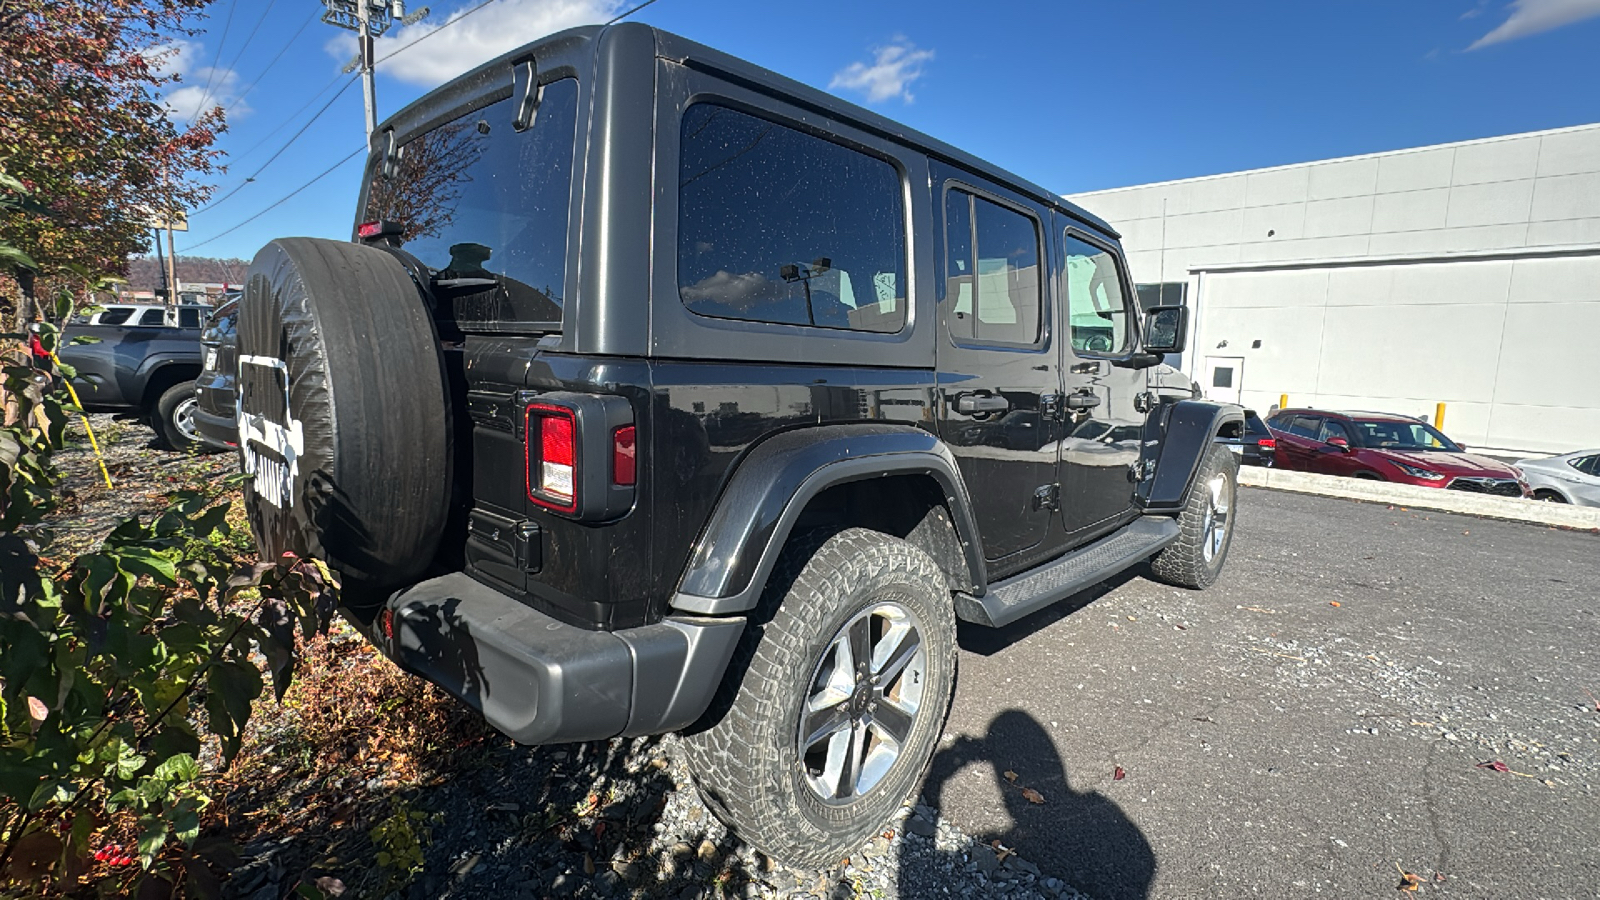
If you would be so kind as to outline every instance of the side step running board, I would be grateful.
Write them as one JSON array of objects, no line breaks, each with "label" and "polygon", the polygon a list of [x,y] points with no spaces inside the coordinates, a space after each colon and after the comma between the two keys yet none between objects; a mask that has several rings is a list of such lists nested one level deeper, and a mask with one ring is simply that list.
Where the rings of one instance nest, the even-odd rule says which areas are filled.
[{"label": "side step running board", "polygon": [[1112,576],[1144,558],[1151,556],[1176,540],[1180,532],[1176,518],[1164,516],[1145,516],[1098,540],[1044,565],[990,585],[984,597],[974,597],[963,592],[956,592],[956,613],[962,620],[993,627],[1005,626],[1029,614],[1086,589]]}]

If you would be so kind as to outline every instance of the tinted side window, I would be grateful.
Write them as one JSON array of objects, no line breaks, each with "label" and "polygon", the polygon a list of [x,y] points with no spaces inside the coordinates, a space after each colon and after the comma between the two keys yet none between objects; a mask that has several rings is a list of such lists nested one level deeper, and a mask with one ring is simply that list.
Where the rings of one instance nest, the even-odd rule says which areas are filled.
[{"label": "tinted side window", "polygon": [[150,309],[143,312],[140,317],[138,324],[142,326],[160,326],[164,324],[164,312],[159,309]]},{"label": "tinted side window", "polygon": [[1570,460],[1569,465],[1581,472],[1592,475],[1600,474],[1600,456],[1592,456]]},{"label": "tinted side window", "polygon": [[1042,299],[1038,230],[1031,218],[983,198],[954,189],[947,194],[947,321],[951,334],[958,339],[1023,346],[1036,344],[1040,338]]},{"label": "tinted side window", "polygon": [[1290,426],[1289,431],[1293,434],[1311,439],[1316,439],[1319,433],[1321,421],[1320,417],[1308,416],[1296,416]]},{"label": "tinted side window", "polygon": [[1266,425],[1255,412],[1247,411],[1245,417],[1245,433],[1254,436],[1271,437]]},{"label": "tinted side window", "polygon": [[179,326],[183,328],[196,328],[200,327],[201,321],[200,309],[179,309]]},{"label": "tinted side window", "polygon": [[1324,443],[1335,438],[1341,438],[1351,445],[1355,443],[1350,432],[1341,421],[1331,420],[1324,420],[1323,428],[1320,438]]},{"label": "tinted side window", "polygon": [[119,325],[127,323],[132,314],[132,310],[124,308],[122,309],[109,309],[102,312],[98,320],[99,324],[110,325]]},{"label": "tinted side window", "polygon": [[901,181],[896,168],[888,162],[791,128],[725,107],[704,103],[690,107],[682,119],[679,183],[678,272],[680,298],[690,310],[706,316],[887,333],[901,331],[906,321],[906,242]]},{"label": "tinted side window", "polygon": [[1066,240],[1066,276],[1070,331],[1073,350],[1097,353],[1119,353],[1126,349],[1129,335],[1127,302],[1122,290],[1114,253],[1076,237],[1068,236]]}]

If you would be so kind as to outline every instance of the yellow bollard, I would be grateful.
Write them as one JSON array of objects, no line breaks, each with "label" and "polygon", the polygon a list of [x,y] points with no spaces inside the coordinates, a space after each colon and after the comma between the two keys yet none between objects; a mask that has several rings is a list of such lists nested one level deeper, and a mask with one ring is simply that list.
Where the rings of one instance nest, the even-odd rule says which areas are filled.
[{"label": "yellow bollard", "polygon": [[1434,427],[1442,432],[1443,424],[1445,417],[1446,403],[1442,402],[1437,402],[1434,418]]},{"label": "yellow bollard", "polygon": [[1288,407],[1288,397],[1286,393],[1280,395],[1279,409],[1284,409]]}]

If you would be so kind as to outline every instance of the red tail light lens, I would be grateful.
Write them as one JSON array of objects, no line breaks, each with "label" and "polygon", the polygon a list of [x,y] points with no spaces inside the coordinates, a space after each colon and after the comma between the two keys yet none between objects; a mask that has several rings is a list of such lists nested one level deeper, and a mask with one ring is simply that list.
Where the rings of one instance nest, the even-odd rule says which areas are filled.
[{"label": "red tail light lens", "polygon": [[613,484],[620,486],[631,486],[636,484],[636,463],[635,426],[630,425],[616,429],[613,436]]},{"label": "red tail light lens", "polygon": [[1276,440],[1272,438],[1259,439],[1258,444],[1259,448],[1265,450],[1275,450],[1276,444]]},{"label": "red tail light lens", "polygon": [[528,468],[529,497],[542,505],[569,511],[576,507],[576,468],[575,417],[571,410],[561,407],[534,404],[527,408],[530,456],[537,440],[538,454],[537,465],[530,457]]},{"label": "red tail light lens", "polygon": [[358,227],[358,236],[363,239],[375,237],[381,233],[382,223],[378,221],[371,221],[362,223]]}]

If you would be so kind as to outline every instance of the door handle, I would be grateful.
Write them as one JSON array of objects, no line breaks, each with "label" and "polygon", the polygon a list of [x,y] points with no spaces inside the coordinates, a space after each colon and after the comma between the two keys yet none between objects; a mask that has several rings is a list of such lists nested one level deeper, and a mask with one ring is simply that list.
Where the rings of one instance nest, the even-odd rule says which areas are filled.
[{"label": "door handle", "polygon": [[1099,406],[1101,402],[1100,396],[1092,392],[1076,392],[1067,395],[1066,402],[1067,408],[1077,410],[1094,408]]},{"label": "door handle", "polygon": [[1098,374],[1101,372],[1100,363],[1096,361],[1076,363],[1070,367],[1071,374]]},{"label": "door handle", "polygon": [[1001,412],[1009,409],[1009,401],[1002,396],[996,395],[984,395],[968,393],[956,395],[955,406],[958,413],[969,414]]}]

